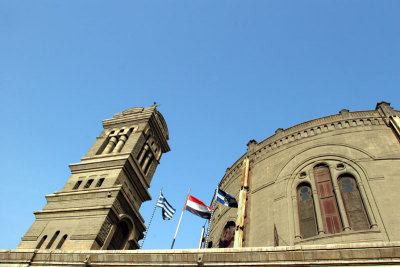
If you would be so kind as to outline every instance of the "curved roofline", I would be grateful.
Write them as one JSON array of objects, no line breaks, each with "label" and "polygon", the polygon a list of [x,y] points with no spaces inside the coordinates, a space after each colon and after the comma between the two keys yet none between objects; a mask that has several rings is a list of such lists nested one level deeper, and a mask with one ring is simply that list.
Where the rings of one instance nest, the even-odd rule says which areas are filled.
[{"label": "curved roofline", "polygon": [[[296,133],[317,127],[317,128],[322,125],[324,126],[336,122],[344,121],[346,122],[353,121],[357,119],[359,120],[378,119],[382,119],[382,117],[378,110],[379,106],[377,109],[373,110],[357,111],[351,112],[345,109],[342,110],[337,114],[330,115],[306,121],[292,126],[286,129],[278,128],[276,131],[276,133],[268,137],[259,143],[253,142],[249,142],[247,146],[255,144],[255,149],[249,152],[249,150],[237,159],[227,170],[225,174],[221,180],[219,184],[221,184],[230,174],[234,172],[241,163],[242,159],[247,155],[254,155],[269,144],[269,146],[283,139]],[[398,116],[400,116],[400,111],[394,110],[392,111]],[[380,105],[381,103],[388,104],[387,102],[382,102],[377,104]]]}]

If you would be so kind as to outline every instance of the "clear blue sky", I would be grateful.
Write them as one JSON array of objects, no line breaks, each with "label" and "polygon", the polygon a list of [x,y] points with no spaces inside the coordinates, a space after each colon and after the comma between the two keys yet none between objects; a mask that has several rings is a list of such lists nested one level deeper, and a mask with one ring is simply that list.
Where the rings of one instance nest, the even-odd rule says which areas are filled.
[{"label": "clear blue sky", "polygon": [[[301,122],[336,113],[344,107],[352,111],[374,109],[377,102],[385,100],[400,110],[400,1],[266,1],[166,1],[40,1],[0,0],[0,106],[1,126],[0,183],[2,190],[0,197],[0,249],[15,248],[34,220],[33,211],[42,209],[45,204],[44,195],[60,190],[70,175],[68,164],[80,161],[102,130],[101,121],[131,107],[152,105],[156,100],[169,128],[171,151],[163,156],[150,188],[153,200],[142,205],[141,212],[146,221],[150,216],[154,201],[161,187],[170,203],[180,212],[190,186],[194,196],[209,204],[214,189],[226,171],[246,150],[249,139],[263,140],[273,134],[277,128],[286,128]],[[144,249],[169,249],[179,216],[163,223],[158,210],[145,244]],[[204,220],[186,212],[175,248],[196,248]]]}]

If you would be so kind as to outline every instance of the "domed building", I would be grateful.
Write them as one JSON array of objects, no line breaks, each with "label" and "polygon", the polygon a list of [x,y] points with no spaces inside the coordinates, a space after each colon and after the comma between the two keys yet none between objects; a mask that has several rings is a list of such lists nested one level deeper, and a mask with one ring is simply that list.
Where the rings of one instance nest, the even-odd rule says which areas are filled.
[{"label": "domed building", "polygon": [[62,190],[46,196],[47,203],[43,210],[35,212],[36,220],[24,236],[17,249],[0,250],[0,265],[5,266],[248,266],[373,266],[400,265],[400,215],[398,211],[400,180],[400,111],[395,110],[386,102],[379,102],[374,110],[351,112],[343,110],[337,114],[305,122],[286,129],[278,129],[274,135],[259,143],[253,140],[249,141],[247,152],[228,168],[218,187],[235,197],[239,208],[229,208],[219,204],[215,206],[209,232],[207,249],[136,250],[145,230],[144,220],[139,211],[142,202],[151,199],[148,189],[162,154],[170,150],[168,143],[169,133],[165,120],[156,107],[128,109],[103,122],[104,129],[81,162],[70,165],[71,176]]},{"label": "domed building", "polygon": [[344,109],[337,114],[316,119],[299,124],[286,129],[278,129],[274,135],[259,143],[253,140],[249,141],[247,152],[227,170],[219,185],[220,189],[233,195],[239,203],[238,209],[216,204],[213,216],[208,247],[255,247],[351,243],[400,241],[400,215],[396,204],[400,202],[398,191],[400,187],[400,112],[393,109],[388,102],[380,102],[374,110],[351,112]]}]

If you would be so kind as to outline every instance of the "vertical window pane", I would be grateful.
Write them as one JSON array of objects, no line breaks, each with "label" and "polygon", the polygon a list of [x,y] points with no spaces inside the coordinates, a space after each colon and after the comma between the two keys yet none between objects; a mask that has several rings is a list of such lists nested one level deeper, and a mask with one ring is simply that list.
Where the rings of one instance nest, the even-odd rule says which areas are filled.
[{"label": "vertical window pane", "polygon": [[350,226],[354,230],[364,230],[369,229],[370,225],[368,219],[356,181],[351,175],[347,174],[339,178],[339,185],[340,189]]},{"label": "vertical window pane", "polygon": [[310,186],[306,184],[298,186],[297,193],[299,216],[300,229],[302,238],[308,238],[317,235],[317,229],[314,209],[314,205],[312,195],[312,191]]},{"label": "vertical window pane", "polygon": [[341,232],[343,228],[340,216],[337,205],[337,202],[335,194],[333,190],[333,186],[330,172],[328,166],[323,164],[324,165],[319,165],[314,168],[314,176],[317,186],[318,194],[321,210],[322,219],[324,224],[325,232],[328,233],[336,233]]}]

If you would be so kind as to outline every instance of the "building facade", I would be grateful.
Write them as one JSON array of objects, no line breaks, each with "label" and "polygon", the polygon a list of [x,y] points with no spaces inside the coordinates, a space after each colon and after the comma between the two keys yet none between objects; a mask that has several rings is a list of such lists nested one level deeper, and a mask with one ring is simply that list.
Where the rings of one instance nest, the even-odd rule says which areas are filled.
[{"label": "building facade", "polygon": [[220,183],[220,188],[236,197],[239,208],[230,208],[217,204],[214,210],[207,249],[161,250],[135,250],[145,228],[138,210],[143,201],[150,199],[147,189],[162,154],[168,151],[168,131],[164,119],[155,107],[129,109],[103,122],[104,130],[80,163],[71,165],[72,175],[62,190],[47,196],[48,203],[42,211],[35,212],[36,220],[16,250],[0,250],[0,265],[9,267],[20,266],[349,266],[375,266],[400,265],[400,216],[397,210],[400,197],[397,192],[400,187],[400,112],[392,108],[389,103],[380,102],[374,110],[351,112],[344,110],[337,114],[305,122],[286,129],[278,129],[274,135],[259,143],[253,140],[249,141],[247,152],[229,168]]},{"label": "building facade", "polygon": [[239,203],[239,209],[231,209],[218,204],[215,208],[209,240],[209,247],[253,247],[334,244],[344,243],[400,241],[400,215],[397,211],[400,196],[398,192],[400,185],[400,112],[393,109],[388,102],[377,103],[376,110],[352,112],[344,109],[337,114],[308,121],[284,130],[279,128],[274,135],[259,143],[253,140],[248,143],[247,153],[237,160],[226,172],[220,183],[221,189],[235,196]]},{"label": "building facade", "polygon": [[148,108],[132,108],[116,115],[111,119],[103,121],[104,129],[86,155],[82,158],[80,163],[70,164],[71,176],[62,189],[50,195],[46,195],[47,203],[43,210],[34,212],[36,219],[23,238],[17,249],[54,249],[77,250],[108,250],[135,249],[139,248],[138,242],[143,236],[145,229],[144,220],[138,211],[143,202],[151,199],[148,190],[154,173],[162,155],[170,150],[168,143],[168,129],[162,114],[156,110],[156,105]]}]

